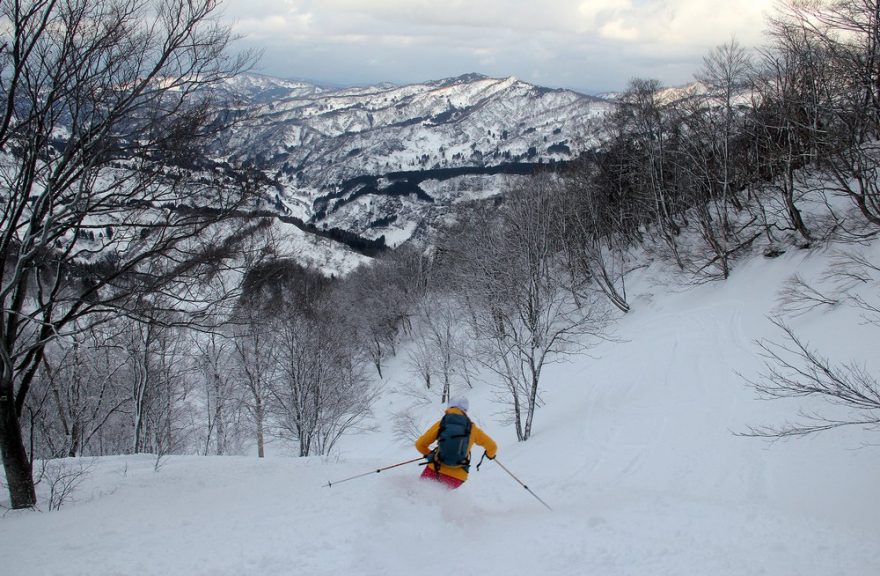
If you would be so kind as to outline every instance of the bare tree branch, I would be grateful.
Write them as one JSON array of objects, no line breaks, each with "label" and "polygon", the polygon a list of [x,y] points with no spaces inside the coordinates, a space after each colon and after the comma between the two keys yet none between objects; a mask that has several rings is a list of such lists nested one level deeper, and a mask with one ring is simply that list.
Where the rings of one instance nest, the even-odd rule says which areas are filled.
[{"label": "bare tree branch", "polygon": [[771,320],[785,334],[785,344],[766,340],[758,341],[765,364],[765,372],[757,379],[747,380],[763,398],[774,399],[808,397],[815,397],[849,411],[851,415],[845,418],[824,416],[820,414],[801,414],[803,423],[788,423],[778,426],[762,426],[750,428],[748,435],[772,437],[803,436],[844,426],[874,427],[880,425],[880,384],[864,365],[853,363],[835,366],[798,338],[791,328],[778,319]]}]

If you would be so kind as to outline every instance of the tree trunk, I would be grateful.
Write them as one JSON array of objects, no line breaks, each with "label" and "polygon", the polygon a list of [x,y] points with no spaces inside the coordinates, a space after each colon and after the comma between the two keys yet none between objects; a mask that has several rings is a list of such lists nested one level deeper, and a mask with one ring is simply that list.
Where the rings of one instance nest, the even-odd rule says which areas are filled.
[{"label": "tree trunk", "polygon": [[74,421],[70,431],[70,440],[68,453],[68,457],[76,457],[79,453],[81,449],[82,431],[83,427],[78,416]]},{"label": "tree trunk", "polygon": [[810,233],[794,200],[794,170],[790,161],[786,166],[786,171],[784,177],[784,190],[783,194],[786,207],[790,220],[795,229],[809,244],[813,241]]},{"label": "tree trunk", "polygon": [[527,414],[525,427],[523,435],[522,441],[527,441],[531,435],[532,425],[537,402],[537,394],[540,378],[537,370],[534,365],[530,366],[531,376],[531,380],[527,408]]},{"label": "tree trunk", "polygon": [[225,391],[221,381],[219,373],[215,370],[214,379],[214,393],[216,405],[215,410],[214,421],[216,429],[216,455],[224,455],[226,451],[226,428],[224,418]]},{"label": "tree trunk", "polygon": [[262,401],[257,397],[257,403],[255,409],[256,419],[258,458],[264,458],[265,454],[264,425],[264,409]]},{"label": "tree trunk", "polygon": [[31,508],[36,504],[36,497],[30,461],[24,445],[20,427],[19,419],[11,391],[12,382],[0,386],[0,452],[2,456],[11,503],[13,509]]},{"label": "tree trunk", "polygon": [[373,358],[374,364],[377,370],[380,379],[383,378],[381,362],[382,360],[382,352],[381,345],[378,338],[374,337],[375,351]]},{"label": "tree trunk", "polygon": [[510,391],[511,389],[514,408],[515,426],[518,441],[524,441],[523,432],[522,414],[519,397],[516,388],[516,383],[513,379],[509,379]]}]

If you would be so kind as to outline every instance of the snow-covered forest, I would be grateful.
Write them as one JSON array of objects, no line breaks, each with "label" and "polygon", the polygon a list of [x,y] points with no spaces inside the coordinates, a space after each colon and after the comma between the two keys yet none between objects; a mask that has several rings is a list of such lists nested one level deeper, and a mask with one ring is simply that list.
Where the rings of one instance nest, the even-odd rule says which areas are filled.
[{"label": "snow-covered forest", "polygon": [[[253,162],[212,164],[199,155],[242,119],[218,112],[216,87],[251,65],[252,55],[228,56],[229,31],[212,20],[215,2],[117,0],[26,0],[0,6],[0,189],[3,196],[0,291],[0,432],[8,510],[0,522],[3,562],[19,574],[247,574],[430,573],[449,570],[435,550],[457,550],[463,570],[484,573],[571,573],[872,574],[879,570],[876,438],[880,408],[876,344],[880,319],[880,149],[880,5],[875,1],[786,2],[768,22],[768,44],[754,52],[731,40],[708,52],[690,87],[671,90],[650,79],[635,79],[615,99],[591,138],[599,144],[575,162],[530,176],[510,177],[495,196],[458,203],[433,234],[351,265],[312,267],[313,241],[293,242],[269,215],[247,216],[251,200],[268,194],[266,177]],[[448,494],[417,483],[415,463],[328,488],[322,485],[419,456],[411,442],[437,418],[450,395],[467,395],[478,423],[500,443],[499,463],[487,462],[462,489]],[[549,512],[504,471],[502,462],[553,507]]]}]

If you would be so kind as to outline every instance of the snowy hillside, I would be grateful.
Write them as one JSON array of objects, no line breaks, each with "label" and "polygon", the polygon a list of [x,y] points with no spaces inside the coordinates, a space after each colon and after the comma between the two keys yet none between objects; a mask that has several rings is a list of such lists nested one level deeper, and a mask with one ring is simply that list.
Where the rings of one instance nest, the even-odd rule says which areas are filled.
[{"label": "snowy hillside", "polygon": [[[767,316],[778,312],[777,292],[794,273],[815,281],[832,264],[833,248],[820,252],[791,250],[774,260],[758,257],[741,264],[727,282],[692,286],[654,266],[638,272],[628,284],[633,310],[615,325],[616,342],[607,342],[569,363],[552,365],[545,376],[544,405],[537,413],[533,438],[517,445],[512,428],[500,422],[487,379],[469,393],[472,416],[500,443],[499,460],[554,508],[548,512],[494,463],[487,461],[459,491],[447,492],[415,479],[421,468],[412,464],[326,488],[324,484],[417,456],[413,448],[392,434],[392,415],[410,406],[412,379],[405,371],[402,352],[386,376],[386,392],[376,411],[375,430],[344,440],[338,456],[330,460],[289,458],[276,447],[264,461],[251,457],[170,457],[159,462],[149,456],[98,459],[71,501],[56,512],[47,512],[48,485],[39,484],[43,513],[7,511],[0,520],[4,573],[20,576],[190,575],[399,575],[424,574],[648,576],[653,574],[731,576],[872,576],[880,573],[880,465],[877,432],[844,428],[807,439],[773,443],[734,435],[755,425],[778,424],[797,416],[797,409],[827,408],[801,400],[762,402],[743,381],[763,371],[755,339],[781,337]],[[866,326],[852,309],[840,305],[786,317],[798,334],[837,363],[856,359],[877,375],[876,326]],[[417,409],[425,427],[442,412],[438,403]],[[867,247],[838,246],[880,260],[880,242]]]},{"label": "snowy hillside", "polygon": [[253,111],[254,120],[241,127],[235,136],[241,154],[260,158],[262,167],[280,170],[291,185],[318,188],[335,186],[350,178],[398,171],[455,166],[496,164],[505,161],[569,159],[578,147],[589,146],[589,120],[608,109],[604,101],[567,90],[552,90],[528,84],[514,78],[494,79],[475,74],[461,77],[406,86],[382,86],[329,90],[296,83],[244,76],[232,89],[247,94],[248,100],[263,106]]},{"label": "snowy hillside", "polygon": [[[243,76],[223,87],[229,97],[235,99],[248,117],[229,134],[224,134],[218,146],[234,162],[251,162],[275,181],[275,207],[292,216],[374,237],[384,234],[407,237],[435,201],[444,206],[450,193],[461,192],[453,200],[499,192],[495,177],[481,170],[517,164],[520,174],[530,166],[570,160],[595,143],[595,120],[609,110],[611,103],[571,91],[542,88],[511,78],[493,79],[475,73],[459,77],[404,86],[385,85],[340,89],[325,89],[306,84],[258,76]],[[374,225],[391,219],[399,220],[395,226]],[[457,174],[458,169],[471,169],[473,173]],[[439,195],[426,191],[432,187]]]}]

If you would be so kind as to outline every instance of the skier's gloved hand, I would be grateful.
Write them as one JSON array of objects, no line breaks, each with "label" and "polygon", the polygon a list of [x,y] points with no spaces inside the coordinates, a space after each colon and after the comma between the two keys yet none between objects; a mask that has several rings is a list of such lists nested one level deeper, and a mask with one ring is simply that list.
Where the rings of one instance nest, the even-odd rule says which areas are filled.
[{"label": "skier's gloved hand", "polygon": [[480,468],[481,464],[482,465],[485,458],[489,458],[490,460],[494,460],[495,456],[494,454],[492,455],[488,455],[490,454],[486,451],[485,450],[479,462],[476,467],[476,468],[479,472]]},{"label": "skier's gloved hand", "polygon": [[484,454],[488,459],[493,460],[494,460],[497,454],[498,453],[490,455],[488,452]]},{"label": "skier's gloved hand", "polygon": [[433,462],[435,457],[436,451],[433,451],[423,456],[425,457],[427,463],[431,463]]}]

